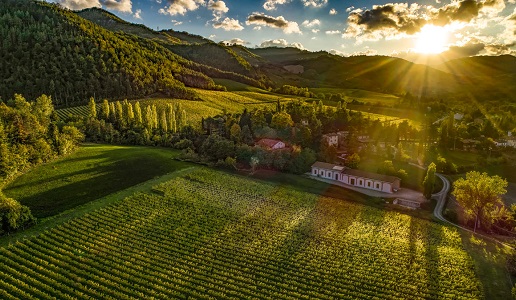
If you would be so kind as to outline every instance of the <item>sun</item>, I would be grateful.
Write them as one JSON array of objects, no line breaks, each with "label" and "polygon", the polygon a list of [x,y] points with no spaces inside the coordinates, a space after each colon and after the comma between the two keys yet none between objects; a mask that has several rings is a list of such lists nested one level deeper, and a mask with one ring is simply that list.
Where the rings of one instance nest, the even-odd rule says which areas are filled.
[{"label": "sun", "polygon": [[445,44],[446,44],[448,37],[448,31],[443,27],[436,26],[432,25],[425,25],[421,30],[418,35],[417,42],[414,50],[419,53],[426,54],[437,54],[442,52],[446,50]]}]

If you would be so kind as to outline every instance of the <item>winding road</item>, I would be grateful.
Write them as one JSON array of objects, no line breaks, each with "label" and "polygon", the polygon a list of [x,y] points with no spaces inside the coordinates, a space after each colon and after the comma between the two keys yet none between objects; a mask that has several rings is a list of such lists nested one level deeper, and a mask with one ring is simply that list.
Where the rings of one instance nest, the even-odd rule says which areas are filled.
[{"label": "winding road", "polygon": [[433,215],[439,220],[446,223],[469,232],[476,235],[492,241],[501,245],[503,245],[512,249],[516,249],[514,247],[508,244],[499,241],[493,238],[473,231],[468,228],[459,225],[449,221],[445,219],[442,213],[445,207],[447,196],[449,192],[451,185],[448,179],[441,174],[437,173],[435,175],[441,179],[443,183],[443,187],[441,191],[432,195],[432,198],[436,199],[437,203],[434,209]]}]

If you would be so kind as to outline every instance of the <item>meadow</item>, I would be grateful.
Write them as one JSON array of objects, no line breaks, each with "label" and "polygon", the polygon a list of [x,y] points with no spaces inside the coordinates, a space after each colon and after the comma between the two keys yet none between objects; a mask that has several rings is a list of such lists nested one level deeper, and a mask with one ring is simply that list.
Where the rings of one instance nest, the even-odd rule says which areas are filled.
[{"label": "meadow", "polygon": [[175,298],[220,299],[234,298],[279,299],[438,299],[508,299],[509,288],[503,284],[504,277],[488,279],[502,285],[491,292],[477,276],[476,263],[465,247],[464,237],[456,229],[395,212],[389,212],[372,207],[305,192],[274,183],[203,168],[197,168],[153,187],[152,192],[135,194],[114,204],[74,219],[34,237],[0,248],[0,296],[5,299],[66,299],[83,298],[104,299]]},{"label": "meadow", "polygon": [[107,145],[85,144],[71,155],[46,164],[40,165],[20,176],[3,189],[6,195],[13,198],[30,207],[33,214],[39,218],[48,217],[91,201],[151,179],[188,166],[188,164],[172,160],[180,152],[170,149],[146,147],[131,147]]}]

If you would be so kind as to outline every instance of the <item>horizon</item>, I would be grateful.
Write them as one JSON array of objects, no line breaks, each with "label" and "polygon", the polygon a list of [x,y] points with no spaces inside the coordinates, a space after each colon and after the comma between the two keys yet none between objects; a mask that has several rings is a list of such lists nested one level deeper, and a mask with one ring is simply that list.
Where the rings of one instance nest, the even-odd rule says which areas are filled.
[{"label": "horizon", "polygon": [[516,55],[516,0],[412,1],[408,2],[366,1],[302,0],[264,0],[260,1],[184,0],[45,0],[73,10],[79,10],[95,7],[102,8],[131,23],[142,24],[156,31],[171,29],[201,36],[216,42],[241,45],[251,48],[280,47],[292,47],[313,52],[322,51],[342,56],[365,55],[378,55],[398,57],[420,63],[433,64],[433,61],[444,61],[456,58],[481,55]]}]

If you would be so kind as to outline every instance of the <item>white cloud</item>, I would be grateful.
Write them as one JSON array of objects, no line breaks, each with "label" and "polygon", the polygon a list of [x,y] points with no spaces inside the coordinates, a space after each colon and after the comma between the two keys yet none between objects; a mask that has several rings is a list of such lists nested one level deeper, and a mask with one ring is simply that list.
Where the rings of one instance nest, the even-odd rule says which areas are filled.
[{"label": "white cloud", "polygon": [[293,47],[304,50],[305,49],[303,45],[300,43],[296,42],[292,43],[288,43],[285,39],[276,39],[272,40],[266,40],[261,43],[258,47],[262,48],[271,47],[278,47],[282,48],[289,47]]},{"label": "white cloud", "polygon": [[330,31],[326,31],[324,32],[328,35],[334,35],[342,33],[338,30],[328,30]]},{"label": "white cloud", "polygon": [[264,9],[269,11],[272,10],[276,10],[276,9],[278,5],[282,5],[290,2],[292,0],[266,0],[266,1],[263,5],[263,7]]},{"label": "white cloud", "polygon": [[101,3],[108,9],[114,10],[126,13],[132,13],[132,1],[130,0],[101,0]]},{"label": "white cloud", "polygon": [[141,9],[137,9],[134,14],[133,17],[136,19],[142,19],[141,14],[142,13]]},{"label": "white cloud", "polygon": [[174,26],[178,26],[183,24],[183,22],[182,21],[172,20],[170,21],[172,22]]},{"label": "white cloud", "polygon": [[331,10],[330,8],[329,14],[332,15],[336,15],[338,13],[336,9],[332,8]]},{"label": "white cloud", "polygon": [[214,28],[218,29],[220,28],[225,30],[226,31],[240,31],[244,29],[244,28],[240,23],[238,20],[226,17],[225,19],[219,22],[214,23],[213,26]]},{"label": "white cloud", "polygon": [[321,25],[321,24],[320,20],[316,19],[315,19],[311,21],[307,20],[303,21],[302,25],[305,27],[310,28],[312,27]]},{"label": "white cloud", "polygon": [[224,1],[216,1],[210,0],[208,3],[208,9],[218,13],[227,13],[229,10]]},{"label": "white cloud", "polygon": [[302,0],[303,4],[308,7],[309,6],[313,6],[311,7],[317,8],[321,7],[327,4],[328,2],[328,0]]},{"label": "white cloud", "polygon": [[265,26],[282,29],[284,33],[288,34],[292,33],[296,33],[303,34],[300,30],[297,22],[289,21],[285,20],[284,16],[275,17],[269,16],[262,13],[256,13],[256,12],[247,17],[246,25],[252,25]]},{"label": "white cloud", "polygon": [[229,45],[245,45],[250,43],[238,38],[232,38],[234,39],[222,41],[224,44]]},{"label": "white cloud", "polygon": [[329,52],[329,53],[334,55],[345,56],[345,53],[341,51],[333,49],[332,48]]},{"label": "white cloud", "polygon": [[102,6],[99,0],[56,0],[55,2],[61,5],[66,8],[73,10],[80,10],[93,7],[98,7],[100,8]]},{"label": "white cloud", "polygon": [[318,29],[312,29],[312,33],[317,33],[321,30]]},{"label": "white cloud", "polygon": [[185,15],[188,11],[192,11],[196,10],[199,6],[200,5],[205,4],[204,0],[170,0],[168,6],[165,6],[165,8],[161,8],[159,11],[160,14],[168,14],[172,16],[177,15]]}]

